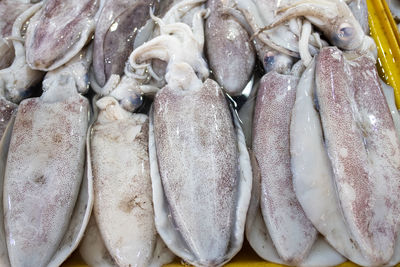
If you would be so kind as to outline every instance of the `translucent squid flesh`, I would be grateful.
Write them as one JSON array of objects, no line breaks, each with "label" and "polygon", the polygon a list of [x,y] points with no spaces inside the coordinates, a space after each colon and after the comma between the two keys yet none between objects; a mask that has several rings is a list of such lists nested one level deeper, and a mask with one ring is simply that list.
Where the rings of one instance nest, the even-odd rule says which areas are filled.
[{"label": "translucent squid flesh", "polygon": [[[76,93],[75,82],[71,77],[65,77],[64,81],[59,83],[59,87],[48,90],[39,98],[27,99],[20,104],[14,125],[6,167],[4,187],[5,230],[10,261],[12,266],[46,266],[57,249],[67,229],[78,195],[84,171],[86,133],[88,125],[88,115],[89,105],[87,100]],[[65,92],[61,95],[58,91]]]},{"label": "translucent squid flesh", "polygon": [[270,72],[263,77],[260,83],[253,121],[253,150],[260,169],[261,177],[261,197],[260,204],[263,217],[276,249],[282,259],[289,264],[296,264],[302,262],[308,255],[317,237],[317,232],[305,214],[294,192],[292,180],[289,145],[289,130],[291,113],[286,111],[291,109],[294,103],[298,78],[290,75],[282,75],[275,72]]},{"label": "translucent squid flesh", "polygon": [[105,3],[96,26],[94,42],[94,56],[93,61],[94,75],[99,86],[103,87],[113,73],[119,75],[123,74],[126,60],[133,49],[133,42],[137,32],[146,22],[150,18],[149,13],[153,0],[124,0],[114,1],[110,0]]},{"label": "translucent squid flesh", "polygon": [[399,224],[400,172],[400,145],[392,118],[381,88],[374,60],[366,56],[353,53],[344,54],[336,48],[329,47],[322,49],[317,61],[316,76],[316,86],[320,113],[328,155],[333,169],[334,183],[342,214],[353,241],[358,246],[365,258],[375,265],[382,265],[388,262],[392,257]]},{"label": "translucent squid flesh", "polygon": [[207,19],[205,29],[205,33],[207,52],[210,66],[216,80],[224,89],[229,95],[239,95],[249,81],[253,72],[255,61],[255,53],[249,36],[245,29],[234,19],[223,14],[223,7],[230,4],[225,1],[217,0],[209,0],[207,5],[210,10],[210,14]]},{"label": "translucent squid flesh", "polygon": [[41,10],[36,13],[27,29],[26,38],[26,61],[32,69],[47,71],[52,70],[66,63],[80,51],[87,42],[95,27],[95,16],[99,8],[99,0],[83,0],[71,1],[47,0]]},{"label": "translucent squid flesh", "polygon": [[154,254],[158,242],[162,243],[157,234],[154,222],[154,214],[152,202],[152,194],[148,150],[148,115],[131,113],[123,109],[113,97],[105,97],[96,102],[100,112],[92,130],[91,150],[95,200],[94,213],[100,232],[105,244],[116,263],[120,266],[160,266],[171,261],[173,257],[171,253],[166,252],[162,258],[160,254]]}]

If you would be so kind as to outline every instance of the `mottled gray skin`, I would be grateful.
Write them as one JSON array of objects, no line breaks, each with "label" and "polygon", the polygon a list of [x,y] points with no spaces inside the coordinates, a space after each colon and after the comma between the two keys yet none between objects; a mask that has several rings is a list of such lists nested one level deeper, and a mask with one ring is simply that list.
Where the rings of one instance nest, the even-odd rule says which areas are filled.
[{"label": "mottled gray skin", "polygon": [[318,57],[316,68],[316,89],[327,152],[332,165],[334,176],[334,182],[341,210],[353,242],[357,244],[364,256],[375,266],[382,266],[390,260],[393,254],[395,239],[398,235],[400,212],[400,146],[391,114],[381,88],[379,77],[375,65],[375,61],[366,56],[353,53],[345,54],[335,47],[327,47],[322,49]]},{"label": "mottled gray skin", "polygon": [[4,184],[4,212],[5,228],[9,258],[12,266],[28,266],[37,267],[46,266],[56,251],[66,231],[75,205],[84,171],[85,145],[89,104],[86,99],[77,94],[59,102],[46,103],[39,98],[31,98],[20,103],[13,130],[7,161]]},{"label": "mottled gray skin", "polygon": [[133,49],[133,43],[137,30],[141,28],[150,17],[149,12],[151,6],[155,0],[108,0],[102,10],[96,27],[94,45],[94,53],[93,64],[95,77],[97,82],[100,86],[104,86],[107,81],[112,74],[122,75],[125,63]]},{"label": "mottled gray skin", "polygon": [[255,52],[249,36],[245,29],[233,18],[223,14],[223,8],[227,6],[227,1],[217,0],[208,0],[207,5],[211,12],[206,22],[205,29],[205,36],[208,60],[212,71],[217,82],[222,86],[225,91],[231,95],[240,95],[242,91],[250,79],[253,72],[255,61]]},{"label": "mottled gray skin", "polygon": [[6,68],[10,66],[13,60],[14,56],[14,50],[11,42],[7,42],[4,38],[10,37],[12,31],[12,27],[16,18],[24,11],[30,7],[31,5],[8,0],[0,1],[0,69]]},{"label": "mottled gray skin", "polygon": [[297,77],[289,75],[282,75],[272,71],[267,74],[261,79],[258,91],[253,121],[253,150],[259,166],[261,175],[261,197],[260,202],[262,214],[272,240],[279,255],[287,263],[297,265],[306,259],[316,239],[317,232],[305,214],[297,198],[293,187],[290,157],[289,129],[291,118],[291,112],[296,96]]},{"label": "mottled gray skin", "polygon": [[58,0],[47,0],[42,8],[32,19],[27,31],[26,44],[26,60],[31,68],[46,71],[54,69],[65,63],[79,52],[86,42],[88,36],[94,27],[94,19],[99,7],[99,0],[73,0],[68,1]]},{"label": "mottled gray skin", "polygon": [[237,191],[236,187],[239,175],[237,142],[231,115],[223,92],[215,81],[207,79],[201,88],[193,90],[174,90],[165,86],[156,96],[154,102],[154,131],[159,169],[164,191],[171,211],[173,221],[186,244],[196,258],[196,262],[202,266],[215,266],[222,263],[227,252],[234,224],[234,215],[237,199]]}]

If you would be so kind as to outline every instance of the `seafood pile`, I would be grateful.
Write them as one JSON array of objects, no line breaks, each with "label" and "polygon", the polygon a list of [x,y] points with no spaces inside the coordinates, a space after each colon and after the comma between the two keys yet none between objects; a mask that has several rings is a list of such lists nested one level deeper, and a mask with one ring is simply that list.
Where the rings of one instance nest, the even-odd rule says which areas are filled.
[{"label": "seafood pile", "polygon": [[380,80],[375,65],[377,52],[375,43],[369,35],[366,3],[362,0],[43,0],[0,0],[0,181],[3,203],[0,207],[0,266],[60,266],[76,248],[89,266],[161,266],[172,261],[177,255],[183,262],[197,266],[223,266],[240,251],[245,238],[260,257],[267,261],[294,266],[334,266],[348,260],[363,266],[393,266],[400,262],[400,241],[397,237],[400,225],[400,117],[394,102],[393,89]]}]

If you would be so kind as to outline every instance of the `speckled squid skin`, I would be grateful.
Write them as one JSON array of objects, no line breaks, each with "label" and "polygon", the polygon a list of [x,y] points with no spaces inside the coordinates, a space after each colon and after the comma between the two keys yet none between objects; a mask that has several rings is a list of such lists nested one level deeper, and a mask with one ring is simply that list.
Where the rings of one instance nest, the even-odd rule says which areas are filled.
[{"label": "speckled squid skin", "polygon": [[207,0],[207,6],[211,12],[205,24],[205,34],[208,60],[212,71],[217,82],[223,87],[225,91],[231,95],[239,95],[250,79],[253,72],[255,61],[255,52],[249,36],[245,29],[234,19],[228,16],[223,14],[223,8],[228,6],[233,1],[213,0]]},{"label": "speckled squid skin", "polygon": [[137,32],[146,22],[150,18],[149,11],[154,0],[108,0],[102,10],[98,21],[96,27],[94,43],[94,55],[93,60],[94,72],[97,82],[100,86],[104,86],[107,81],[112,74],[123,74],[125,63],[133,49],[133,42]]},{"label": "speckled squid skin", "polygon": [[148,115],[131,113],[122,109],[117,102],[104,98],[99,101],[107,101],[105,108],[100,111],[98,120],[93,126],[91,138],[92,165],[94,180],[94,191],[95,195],[94,212],[98,226],[105,244],[118,266],[148,266],[153,256],[157,234],[154,222],[154,213],[152,203],[152,194],[148,150]]},{"label": "speckled squid skin", "polygon": [[290,157],[289,136],[289,131],[292,108],[295,100],[298,78],[293,76],[279,74],[275,72],[270,72],[263,77],[260,83],[253,121],[253,150],[261,171],[261,197],[260,201],[262,214],[276,249],[281,258],[287,263],[296,265],[303,261],[307,256],[317,236],[317,232],[305,214],[298,201],[293,188]]},{"label": "speckled squid skin", "polygon": [[394,242],[398,232],[400,206],[400,147],[391,115],[380,86],[374,60],[358,54],[344,54],[336,48],[329,47],[321,50],[317,63],[316,76],[317,94],[327,150],[333,168],[335,185],[343,216],[348,227],[353,240],[358,246],[364,255],[374,266],[382,265],[391,259],[393,252]]},{"label": "speckled squid skin", "polygon": [[99,0],[77,0],[73,1],[53,0],[48,0],[37,14],[36,13],[27,29],[26,42],[26,58],[27,62],[31,68],[46,71],[52,70],[62,65],[78,53],[85,44],[94,27],[94,19],[99,7]]},{"label": "speckled squid skin", "polygon": [[10,261],[12,266],[46,266],[56,250],[67,228],[76,201],[84,171],[85,143],[88,120],[88,100],[78,95],[74,95],[61,102],[44,102],[39,98],[34,98],[23,101],[19,107],[14,126],[7,160],[4,187],[5,230]]},{"label": "speckled squid skin", "polygon": [[202,266],[216,266],[224,261],[234,224],[234,217],[237,195],[237,184],[239,175],[237,142],[230,112],[224,95],[218,84],[208,78],[200,88],[193,90],[175,90],[165,87],[156,95],[153,107],[155,141],[160,174],[164,190],[171,212],[173,221],[188,247],[196,258],[197,263]]}]

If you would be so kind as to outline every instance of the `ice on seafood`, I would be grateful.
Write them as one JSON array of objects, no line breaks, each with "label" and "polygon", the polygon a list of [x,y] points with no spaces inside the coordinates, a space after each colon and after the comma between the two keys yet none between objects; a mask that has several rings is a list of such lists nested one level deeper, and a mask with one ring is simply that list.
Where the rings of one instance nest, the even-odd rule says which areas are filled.
[{"label": "ice on seafood", "polygon": [[399,205],[400,147],[393,120],[382,92],[374,61],[369,56],[354,54],[344,54],[336,48],[329,47],[322,50],[318,58],[316,73],[316,86],[321,118],[327,151],[333,170],[334,183],[342,215],[352,240],[358,247],[366,259],[374,265],[382,265],[388,262],[393,255],[395,240],[397,236],[399,220]]},{"label": "ice on seafood", "polygon": [[207,6],[210,10],[210,14],[206,21],[205,28],[206,48],[210,66],[216,80],[224,89],[229,95],[239,95],[250,79],[253,72],[255,61],[255,52],[248,33],[238,22],[224,14],[224,9],[233,4],[232,1],[209,0]]},{"label": "ice on seafood", "polygon": [[166,249],[157,252],[156,248],[164,246],[157,234],[154,222],[154,214],[152,202],[152,194],[148,150],[148,116],[143,114],[134,114],[124,110],[113,97],[105,97],[97,101],[97,105],[100,109],[98,117],[92,128],[91,143],[92,166],[94,179],[94,192],[95,198],[94,213],[101,235],[110,254],[119,266],[160,266],[172,260],[173,255]]},{"label": "ice on seafood", "polygon": [[94,41],[94,50],[93,67],[96,80],[99,86],[103,87],[111,75],[115,74],[119,75],[123,74],[126,60],[133,49],[133,42],[138,31],[146,22],[150,18],[149,13],[150,8],[154,1],[152,0],[120,0],[118,1],[106,1],[97,22]]},{"label": "ice on seafood", "polygon": [[86,44],[95,27],[95,16],[98,11],[100,4],[100,0],[81,0],[71,1],[49,0],[44,2],[41,10],[34,15],[27,29],[25,47],[26,45],[26,60],[31,68],[44,71],[54,70],[67,62],[77,54]]}]

